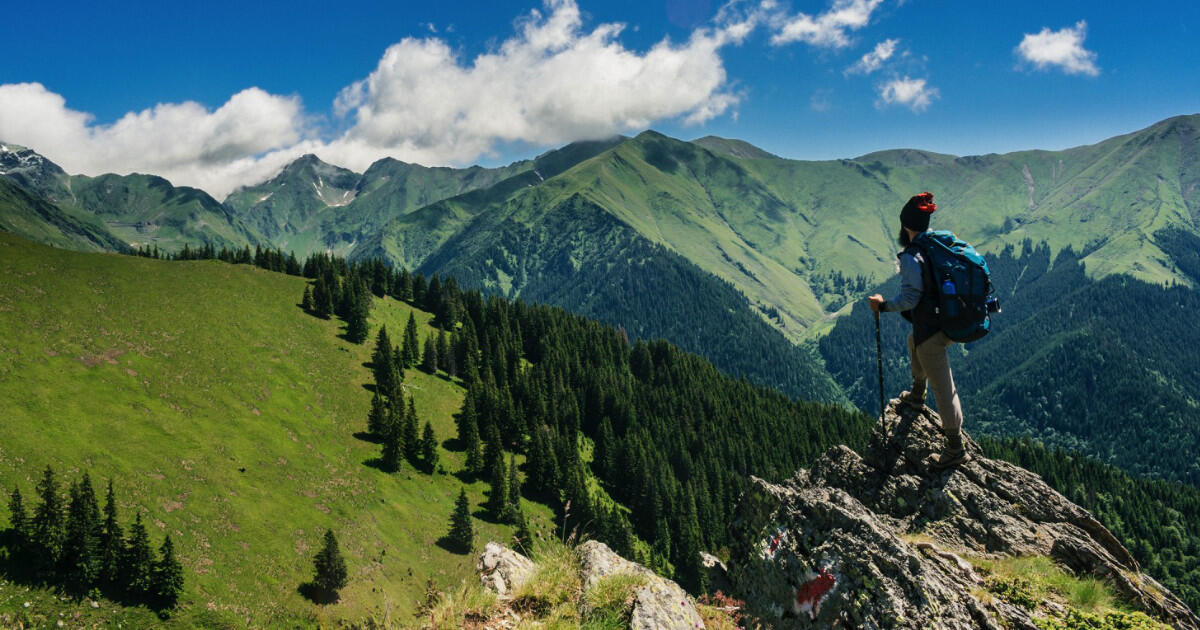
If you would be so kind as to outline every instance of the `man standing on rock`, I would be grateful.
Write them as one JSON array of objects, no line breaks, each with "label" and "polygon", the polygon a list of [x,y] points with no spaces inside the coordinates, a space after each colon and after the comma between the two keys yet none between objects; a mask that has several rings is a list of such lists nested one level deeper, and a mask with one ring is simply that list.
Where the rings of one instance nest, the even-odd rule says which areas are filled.
[{"label": "man standing on rock", "polygon": [[901,228],[898,239],[904,250],[898,254],[901,283],[900,293],[889,301],[877,293],[868,298],[872,310],[876,312],[896,311],[913,324],[913,330],[907,337],[913,386],[899,396],[902,402],[919,407],[924,407],[927,380],[932,387],[941,417],[946,443],[934,466],[939,471],[965,462],[970,458],[963,446],[961,430],[963,415],[947,356],[947,349],[953,342],[941,329],[938,321],[936,287],[926,287],[925,278],[932,276],[926,270],[927,262],[922,252],[913,242],[917,235],[928,230],[931,215],[936,209],[932,193],[924,192],[910,198],[900,213]]}]

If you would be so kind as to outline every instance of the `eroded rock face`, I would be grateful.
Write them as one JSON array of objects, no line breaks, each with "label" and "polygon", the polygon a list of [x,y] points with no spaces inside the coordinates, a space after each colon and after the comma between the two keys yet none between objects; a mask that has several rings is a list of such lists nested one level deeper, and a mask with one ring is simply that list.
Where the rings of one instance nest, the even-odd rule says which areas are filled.
[{"label": "eroded rock face", "polygon": [[596,541],[586,541],[576,551],[580,561],[584,591],[590,590],[602,579],[611,575],[624,573],[642,576],[647,582],[637,592],[629,628],[633,630],[667,630],[702,629],[704,625],[696,609],[694,600],[674,582],[660,577],[641,565],[626,560],[615,553],[606,544]]},{"label": "eroded rock face", "polygon": [[476,564],[476,570],[484,587],[493,591],[501,598],[511,597],[514,590],[527,580],[533,572],[534,565],[528,558],[496,542],[489,542],[481,553]]},{"label": "eroded rock face", "polygon": [[1009,463],[984,458],[977,444],[965,439],[973,461],[940,473],[929,468],[943,444],[939,417],[928,409],[916,410],[893,400],[862,457],[845,447],[830,448],[809,470],[800,470],[794,478],[778,486],[756,478],[740,506],[733,528],[738,533],[728,573],[739,597],[745,598],[750,611],[779,628],[856,627],[899,628],[1035,628],[1028,612],[996,598],[977,599],[979,578],[959,555],[1048,555],[1075,572],[1106,577],[1119,593],[1150,614],[1181,629],[1200,630],[1200,621],[1178,598],[1143,573],[1127,550],[1091,515],[1049,487],[1036,475]]}]

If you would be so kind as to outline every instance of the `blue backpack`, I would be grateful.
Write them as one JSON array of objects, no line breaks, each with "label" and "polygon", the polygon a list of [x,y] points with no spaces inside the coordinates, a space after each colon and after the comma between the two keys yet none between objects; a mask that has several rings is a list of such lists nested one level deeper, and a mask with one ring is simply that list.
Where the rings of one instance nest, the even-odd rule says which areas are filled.
[{"label": "blue backpack", "polygon": [[927,288],[937,299],[938,321],[941,329],[951,340],[964,343],[977,340],[987,334],[990,328],[990,312],[999,312],[998,303],[994,296],[987,263],[971,245],[959,239],[951,231],[926,231],[913,239],[913,244],[920,248],[927,262],[926,283],[932,281],[932,289]]}]

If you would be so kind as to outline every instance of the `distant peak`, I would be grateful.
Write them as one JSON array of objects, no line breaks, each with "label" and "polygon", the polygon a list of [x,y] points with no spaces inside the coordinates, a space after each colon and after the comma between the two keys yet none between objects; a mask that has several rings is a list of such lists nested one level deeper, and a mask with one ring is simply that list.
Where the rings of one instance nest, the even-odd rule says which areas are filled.
[{"label": "distant peak", "polygon": [[692,140],[691,143],[717,153],[739,158],[756,159],[782,159],[777,155],[773,154],[743,140],[726,138],[710,135]]}]

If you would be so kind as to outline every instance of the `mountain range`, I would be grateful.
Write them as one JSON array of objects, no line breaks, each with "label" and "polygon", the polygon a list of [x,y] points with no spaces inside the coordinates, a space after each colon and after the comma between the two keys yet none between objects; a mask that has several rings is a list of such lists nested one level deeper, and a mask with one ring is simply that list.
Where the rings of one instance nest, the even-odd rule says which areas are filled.
[{"label": "mountain range", "polygon": [[[1005,259],[996,283],[1008,306],[994,335],[968,347],[960,381],[972,386],[963,397],[984,424],[1001,433],[1032,434],[1056,446],[1080,449],[1139,473],[1200,483],[1200,470],[1181,462],[1161,431],[1200,445],[1195,366],[1171,351],[1195,335],[1185,326],[1168,340],[1156,317],[1130,317],[1142,310],[1178,321],[1179,304],[1191,304],[1200,278],[1194,245],[1200,241],[1200,115],[1173,117],[1139,131],[1072,149],[960,157],[910,149],[882,151],[850,159],[813,162],[783,159],[739,140],[706,137],[686,143],[655,132],[577,143],[499,168],[431,168],[383,158],[360,174],[304,155],[265,183],[236,191],[220,203],[201,191],[146,175],[72,176],[28,148],[4,146],[0,156],[0,226],[35,240],[78,249],[120,249],[125,243],[173,251],[185,244],[289,249],[299,256],[322,250],[356,261],[380,257],[398,268],[455,276],[463,286],[558,306],[622,327],[634,339],[664,338],[710,359],[721,369],[794,396],[874,408],[869,318],[852,306],[894,276],[898,210],[912,193],[930,189],[939,205],[932,227],[953,230],[989,256]],[[1136,422],[1123,424],[1098,404],[1076,404],[1063,414],[1064,404],[1040,393],[1052,381],[1084,400],[1129,390]],[[885,327],[889,385],[904,385],[903,330],[889,321]],[[1140,427],[1137,449],[1115,447],[1117,426]],[[1072,309],[1078,301],[1121,308]],[[1037,326],[1038,336],[1022,335],[1025,326]]]}]

